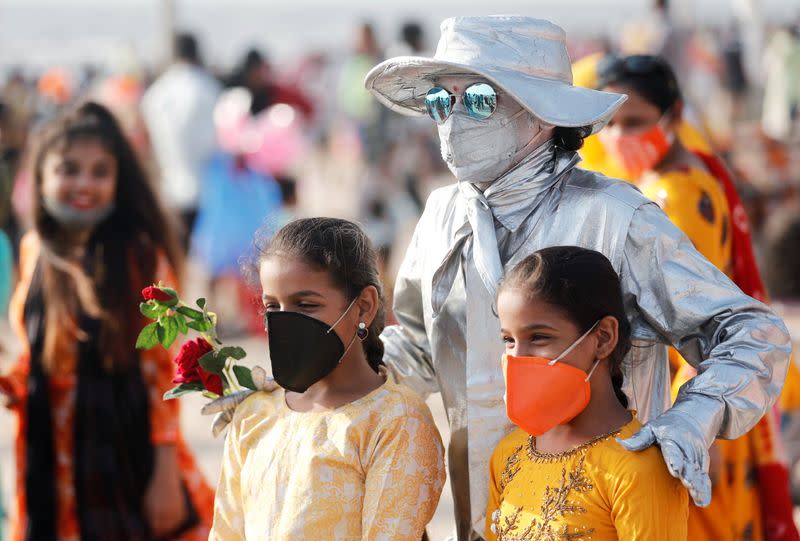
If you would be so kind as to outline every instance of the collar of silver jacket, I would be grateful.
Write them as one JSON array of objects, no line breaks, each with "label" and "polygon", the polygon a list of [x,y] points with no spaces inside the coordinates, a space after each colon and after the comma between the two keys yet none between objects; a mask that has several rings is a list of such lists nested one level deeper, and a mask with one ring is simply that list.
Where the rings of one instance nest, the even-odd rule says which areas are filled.
[{"label": "collar of silver jacket", "polygon": [[580,160],[578,153],[557,148],[551,139],[535,149],[517,165],[497,179],[483,193],[474,183],[458,183],[459,193],[468,199],[477,198],[483,206],[491,209],[493,217],[510,232],[516,231],[524,220],[534,211],[541,196],[561,179],[564,173],[573,168]]}]

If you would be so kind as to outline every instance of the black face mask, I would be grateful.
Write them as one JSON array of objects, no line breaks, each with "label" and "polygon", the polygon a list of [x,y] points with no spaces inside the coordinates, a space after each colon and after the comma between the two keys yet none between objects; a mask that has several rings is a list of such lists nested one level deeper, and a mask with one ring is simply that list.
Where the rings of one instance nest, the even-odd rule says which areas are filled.
[{"label": "black face mask", "polygon": [[333,329],[349,310],[349,306],[340,319],[331,326],[305,314],[294,312],[268,312],[266,317],[269,349],[273,377],[281,387],[302,394],[312,385],[330,374],[339,364],[347,351],[342,341]]}]

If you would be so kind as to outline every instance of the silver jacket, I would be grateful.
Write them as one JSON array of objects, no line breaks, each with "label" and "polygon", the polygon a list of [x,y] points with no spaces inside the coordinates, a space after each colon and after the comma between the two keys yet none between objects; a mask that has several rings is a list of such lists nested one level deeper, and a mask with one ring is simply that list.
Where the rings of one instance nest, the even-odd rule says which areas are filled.
[{"label": "silver jacket", "polygon": [[[625,364],[625,391],[643,423],[670,408],[670,378],[666,344],[673,344],[698,371],[698,375],[682,387],[674,408],[691,419],[704,440],[691,442],[709,447],[715,437],[736,438],[749,430],[777,398],[786,374],[790,350],[789,336],[782,322],[765,305],[743,294],[729,279],[702,256],[663,212],[630,184],[574,167],[574,160],[557,181],[531,190],[530,205],[512,208],[510,216],[495,216],[494,225],[501,262],[506,271],[539,248],[560,245],[576,245],[604,252],[620,275],[634,344]],[[437,283],[444,261],[453,261],[454,245],[468,220],[469,201],[456,183],[431,194],[398,274],[393,308],[399,324],[385,329],[386,362],[399,378],[423,394],[441,392],[452,434],[448,454],[450,478],[455,502],[458,539],[466,540],[483,535],[488,488],[488,464],[494,447],[512,428],[505,411],[503,379],[500,362],[503,349],[493,298],[474,263],[472,237],[460,244],[462,249],[444,295]]]}]

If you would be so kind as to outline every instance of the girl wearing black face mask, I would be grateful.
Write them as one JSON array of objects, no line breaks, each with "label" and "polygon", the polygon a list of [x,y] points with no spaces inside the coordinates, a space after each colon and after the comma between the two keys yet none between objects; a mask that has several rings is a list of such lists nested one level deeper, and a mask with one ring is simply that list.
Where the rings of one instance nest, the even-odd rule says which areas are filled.
[{"label": "girl wearing black face mask", "polygon": [[256,268],[262,288],[273,375],[283,389],[270,393],[255,393],[238,406],[227,438],[210,539],[227,541],[255,536],[275,540],[312,539],[316,538],[420,540],[436,508],[445,477],[442,441],[425,403],[413,392],[388,380],[382,364],[383,346],[379,336],[386,320],[374,249],[358,226],[344,220],[317,218],[295,221],[282,228],[273,239],[259,248]]}]

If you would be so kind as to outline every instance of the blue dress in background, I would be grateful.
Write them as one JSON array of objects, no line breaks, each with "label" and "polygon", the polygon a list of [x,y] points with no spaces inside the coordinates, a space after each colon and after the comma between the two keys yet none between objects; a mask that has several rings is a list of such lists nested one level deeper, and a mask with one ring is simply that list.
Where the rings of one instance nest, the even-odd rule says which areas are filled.
[{"label": "blue dress in background", "polygon": [[202,186],[198,214],[192,235],[191,248],[192,257],[202,263],[213,278],[228,274],[239,274],[239,259],[252,253],[254,234],[261,230],[266,235],[271,235],[278,229],[281,212],[281,192],[278,184],[273,177],[251,170],[229,154],[216,154],[203,169]]}]

